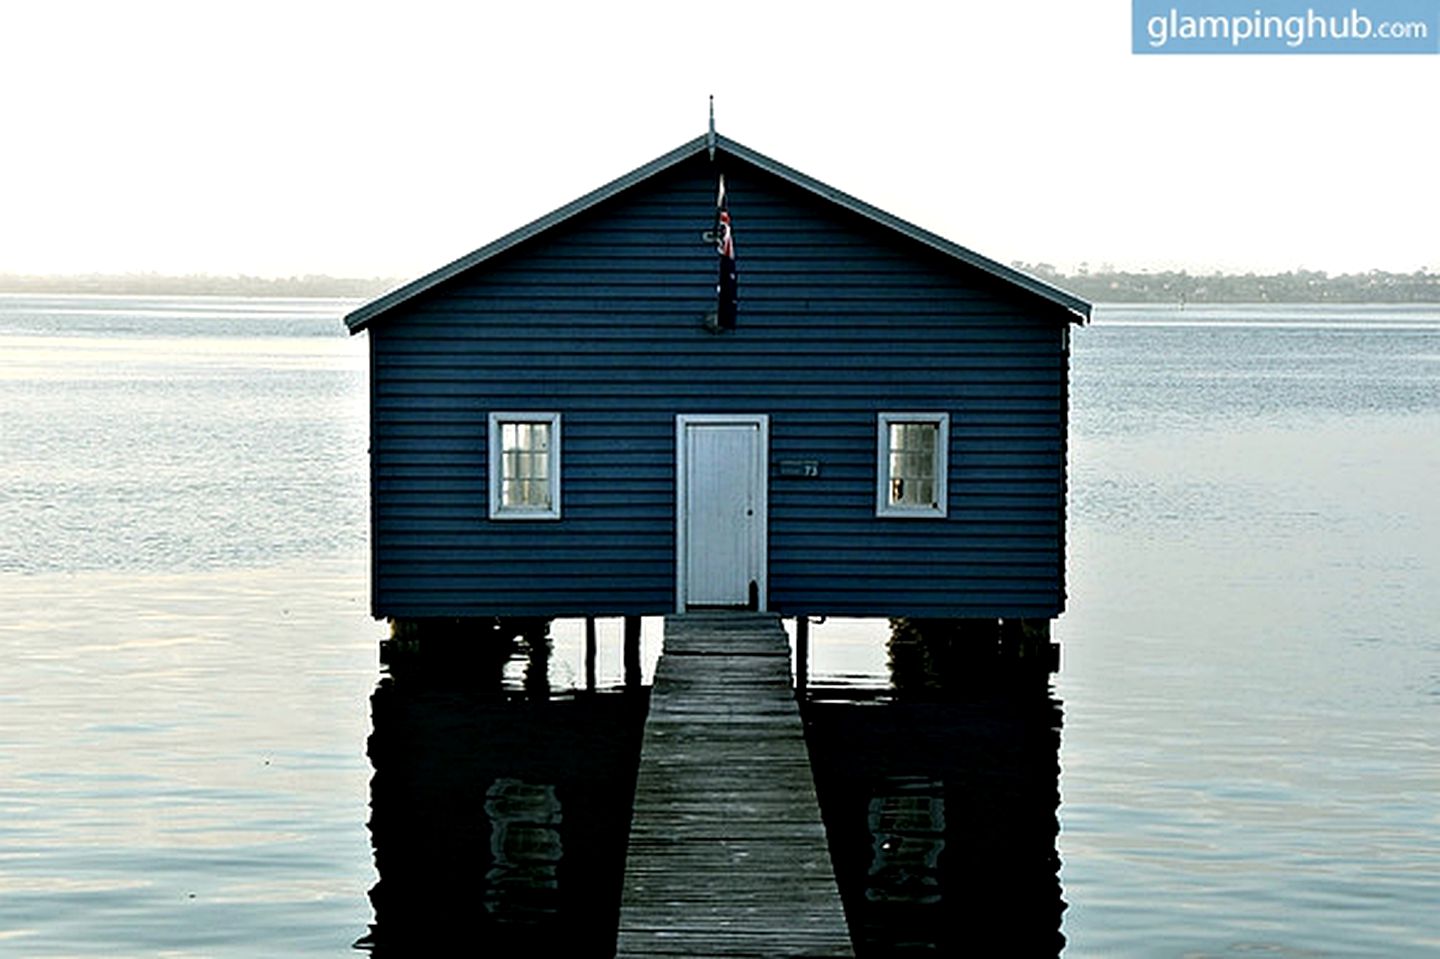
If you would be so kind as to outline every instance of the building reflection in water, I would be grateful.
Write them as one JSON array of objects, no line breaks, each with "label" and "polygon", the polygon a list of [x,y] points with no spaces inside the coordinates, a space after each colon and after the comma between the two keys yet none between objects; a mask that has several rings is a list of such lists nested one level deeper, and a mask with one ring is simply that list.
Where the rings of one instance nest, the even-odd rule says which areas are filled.
[{"label": "building reflection in water", "polygon": [[874,688],[808,686],[802,704],[819,798],[852,935],[860,956],[952,955],[1058,956],[1064,947],[1061,922],[1064,909],[1057,854],[1061,704],[1049,694],[1047,672],[1007,660],[1001,648],[979,650],[972,637],[957,634],[953,625],[896,621],[889,640],[890,683]]},{"label": "building reflection in water", "polygon": [[[370,933],[355,945],[380,957],[453,954],[607,956],[613,954],[629,822],[647,694],[636,685],[600,691],[552,690],[548,676],[550,641],[547,624],[536,621],[513,636],[431,638],[388,652],[388,672],[372,695],[370,830],[379,879],[370,894],[375,916]],[[505,681],[523,663],[523,682]]]},{"label": "building reflection in water", "polygon": [[[375,924],[357,946],[382,957],[449,954],[611,956],[614,950],[633,793],[647,700],[628,652],[626,686],[614,680],[599,692],[552,680],[549,624],[533,623],[509,638],[434,643],[389,655],[389,671],[372,695],[371,834],[379,880],[371,891]],[[802,685],[802,711],[831,852],[859,956],[958,955],[1058,956],[1063,947],[1057,830],[1061,705],[1049,695],[1046,674],[1008,662],[950,627],[897,622],[887,641],[889,676],[867,686]]]}]

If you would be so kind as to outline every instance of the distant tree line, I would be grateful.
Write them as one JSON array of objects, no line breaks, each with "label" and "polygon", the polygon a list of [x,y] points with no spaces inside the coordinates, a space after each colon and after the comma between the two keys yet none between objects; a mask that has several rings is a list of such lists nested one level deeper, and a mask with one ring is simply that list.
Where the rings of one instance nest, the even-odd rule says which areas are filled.
[{"label": "distant tree line", "polygon": [[[1423,269],[1407,274],[1378,271],[1332,275],[1322,271],[1299,270],[1280,274],[1193,274],[1186,271],[1130,272],[1105,268],[1092,272],[1083,263],[1074,274],[1063,273],[1050,264],[1015,262],[1014,267],[1094,302],[1183,302],[1198,303],[1331,302],[1440,303],[1440,274]],[[204,274],[176,275],[135,273],[123,274],[47,275],[0,274],[0,292],[309,297],[374,297],[399,284],[394,278],[348,278],[314,274],[279,278],[242,275],[222,276]]]},{"label": "distant tree line", "polygon": [[204,274],[168,275],[154,273],[49,275],[0,274],[0,292],[21,293],[82,293],[136,295],[195,295],[305,297],[373,297],[398,285],[396,280],[385,278],[347,278],[313,274],[278,278],[242,275],[222,276]]},{"label": "distant tree line", "polygon": [[1327,302],[1440,303],[1440,274],[1422,270],[1406,274],[1374,270],[1362,273],[1330,275],[1325,272],[1300,270],[1277,274],[1192,274],[1185,271],[1131,272],[1103,268],[1095,273],[1083,265],[1073,274],[1063,274],[1050,264],[1015,262],[1014,267],[1094,302],[1180,302],[1203,303]]}]

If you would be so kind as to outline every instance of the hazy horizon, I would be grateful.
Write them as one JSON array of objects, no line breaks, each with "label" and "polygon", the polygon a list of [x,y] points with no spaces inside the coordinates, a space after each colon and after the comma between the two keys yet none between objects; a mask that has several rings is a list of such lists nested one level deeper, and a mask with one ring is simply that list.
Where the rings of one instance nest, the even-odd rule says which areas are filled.
[{"label": "hazy horizon", "polygon": [[[1289,304],[1299,306],[1378,304],[1429,306],[1440,304],[1440,273],[1371,271],[1351,274],[1331,274],[1306,271],[1276,274],[1204,274],[1181,271],[1137,272],[1105,272],[1057,273],[1051,264],[1014,263],[1015,267],[1095,304]],[[9,300],[81,297],[102,301],[110,298],[233,299],[320,299],[366,301],[402,287],[409,279],[390,277],[354,278],[313,275],[271,278],[243,275],[166,275],[154,273],[19,276],[0,273],[0,295]]]},{"label": "hazy horizon", "polygon": [[[0,270],[0,283],[22,281],[54,282],[95,280],[218,281],[254,281],[262,283],[297,282],[305,281],[347,283],[406,283],[446,265],[446,260],[421,273],[410,275],[398,274],[345,275],[308,270],[285,273],[257,273],[238,270],[224,271],[180,272],[146,269],[123,271],[88,270],[65,272],[24,272]],[[1404,269],[1375,266],[1356,270],[1334,271],[1303,266],[1274,271],[1254,269],[1224,270],[1208,270],[1190,266],[1148,266],[1124,267],[1109,263],[1094,264],[1082,263],[1069,269],[1048,262],[1031,263],[1016,261],[1005,265],[1027,272],[1054,273],[1071,278],[1100,275],[1158,275],[1168,273],[1183,273],[1195,277],[1276,276],[1290,274],[1323,274],[1331,278],[1377,274],[1403,276],[1418,274],[1437,275],[1440,271],[1426,266]]]}]

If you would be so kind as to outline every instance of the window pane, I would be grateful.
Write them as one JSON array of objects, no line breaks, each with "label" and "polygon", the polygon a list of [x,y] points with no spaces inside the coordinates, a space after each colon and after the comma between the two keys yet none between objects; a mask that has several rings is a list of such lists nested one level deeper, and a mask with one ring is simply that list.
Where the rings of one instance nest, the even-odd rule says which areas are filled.
[{"label": "window pane", "polygon": [[890,474],[889,501],[892,505],[925,507],[937,505],[935,494],[938,471],[937,452],[939,425],[935,423],[893,423],[889,425],[890,448],[889,463]]},{"label": "window pane", "polygon": [[504,507],[549,509],[551,502],[549,479],[549,423],[503,423],[501,432],[502,448],[501,500]]}]

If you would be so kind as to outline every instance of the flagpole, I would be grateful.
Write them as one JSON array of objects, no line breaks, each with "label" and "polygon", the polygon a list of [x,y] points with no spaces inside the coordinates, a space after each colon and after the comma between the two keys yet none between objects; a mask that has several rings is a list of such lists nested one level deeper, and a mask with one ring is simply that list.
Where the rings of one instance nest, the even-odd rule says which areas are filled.
[{"label": "flagpole", "polygon": [[714,94],[709,95],[709,122],[707,138],[707,143],[709,159],[713,163],[715,159],[716,145],[716,137],[714,107]]}]

